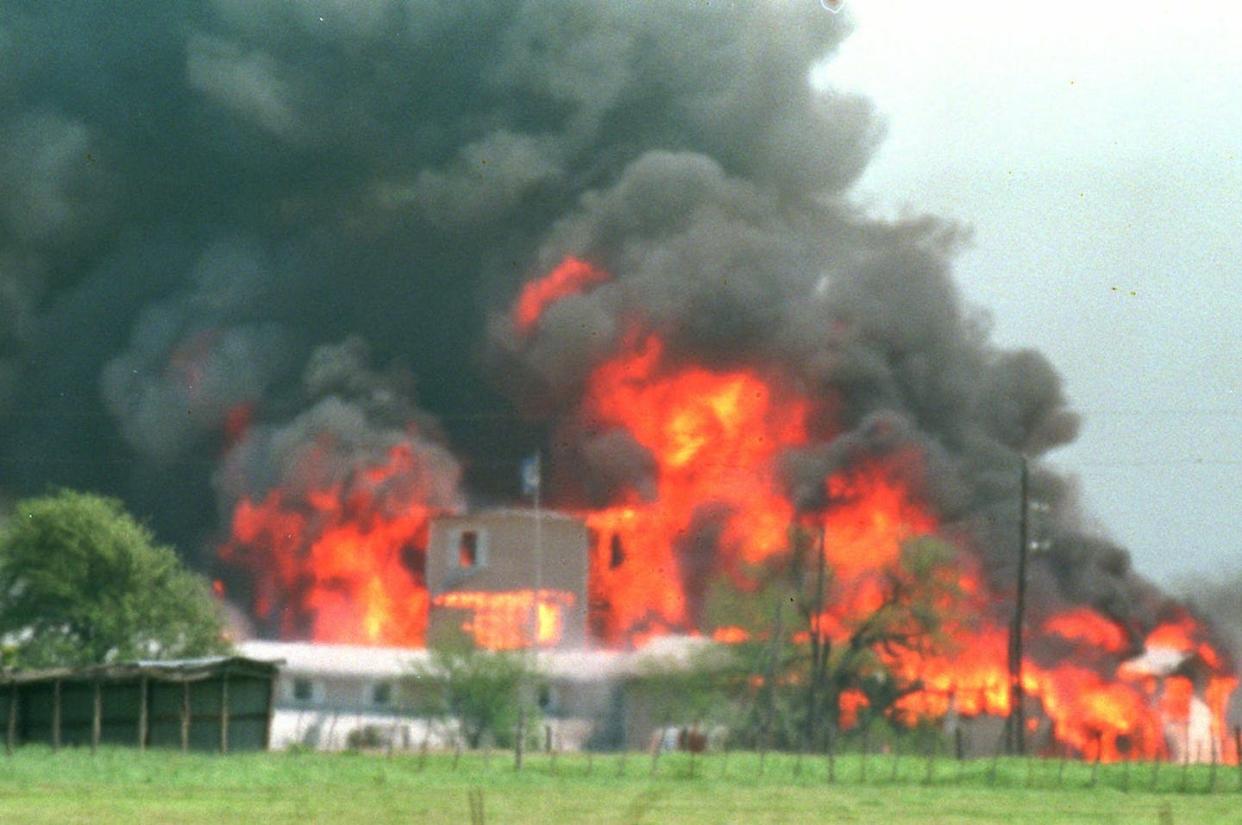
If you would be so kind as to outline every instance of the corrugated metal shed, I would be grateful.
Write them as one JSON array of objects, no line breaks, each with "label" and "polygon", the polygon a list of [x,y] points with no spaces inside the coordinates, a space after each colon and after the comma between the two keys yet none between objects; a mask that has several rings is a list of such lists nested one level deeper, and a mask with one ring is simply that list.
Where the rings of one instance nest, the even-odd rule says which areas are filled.
[{"label": "corrugated metal shed", "polygon": [[269,741],[275,679],[280,662],[232,656],[191,659],[134,662],[71,668],[0,672],[0,713],[5,713],[5,750],[22,744],[41,743],[57,748],[64,746],[132,745],[139,748],[162,747],[222,752],[265,749]]}]

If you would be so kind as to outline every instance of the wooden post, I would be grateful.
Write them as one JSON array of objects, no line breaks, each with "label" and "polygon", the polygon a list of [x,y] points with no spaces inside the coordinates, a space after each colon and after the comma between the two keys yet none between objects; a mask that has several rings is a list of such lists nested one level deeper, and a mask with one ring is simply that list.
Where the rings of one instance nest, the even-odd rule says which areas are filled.
[{"label": "wooden post", "polygon": [[869,738],[869,722],[863,726],[862,750],[860,768],[860,782],[865,783],[867,780],[867,773],[869,750],[870,741]]},{"label": "wooden post", "polygon": [[827,781],[834,784],[836,779],[835,760],[836,722],[830,722],[827,731],[827,766],[828,768]]},{"label": "wooden post", "polygon": [[1028,555],[1029,475],[1027,458],[1021,454],[1020,459],[1019,497],[1019,545],[1018,549],[1016,594],[1013,617],[1010,625],[1008,658],[1009,680],[1009,712],[1006,729],[1006,752],[1020,755],[1025,755],[1025,697],[1023,679],[1023,642],[1027,559]]},{"label": "wooden post", "polygon": [[1235,726],[1234,731],[1235,754],[1239,773],[1239,789],[1242,789],[1242,726]]},{"label": "wooden post", "polygon": [[11,682],[10,685],[7,722],[6,739],[6,755],[11,755],[15,744],[16,722],[17,698],[17,686],[16,682]]},{"label": "wooden post", "polygon": [[182,702],[180,720],[180,742],[182,752],[187,752],[189,748],[189,740],[191,719],[190,704],[190,681],[183,681]]},{"label": "wooden post", "polygon": [[92,716],[91,739],[91,752],[93,756],[96,753],[101,737],[102,697],[101,692],[101,683],[97,677],[93,683],[93,701]]},{"label": "wooden post", "polygon": [[266,721],[265,729],[263,735],[263,750],[269,750],[271,743],[271,732],[273,724],[276,700],[277,682],[277,674],[273,672],[270,677]]},{"label": "wooden post", "polygon": [[220,743],[219,748],[221,754],[228,754],[229,712],[228,672],[223,672],[221,679],[220,702]]},{"label": "wooden post", "polygon": [[526,731],[525,723],[526,721],[526,712],[525,703],[523,700],[519,707],[519,711],[515,741],[515,757],[514,765],[515,771],[521,771],[523,766],[523,760]]},{"label": "wooden post", "polygon": [[53,750],[58,750],[61,743],[61,680],[58,679],[53,682],[53,705],[52,728],[52,744]]},{"label": "wooden post", "polygon": [[1212,730],[1211,749],[1211,759],[1209,779],[1209,792],[1215,792],[1216,788],[1217,760],[1217,739],[1216,732]]},{"label": "wooden post", "polygon": [[1183,725],[1183,735],[1184,749],[1181,777],[1179,788],[1179,792],[1185,792],[1187,785],[1190,761],[1190,744],[1191,740],[1189,732],[1189,720]]},{"label": "wooden post", "polygon": [[144,675],[140,680],[139,712],[138,719],[138,747],[140,751],[145,751],[148,737],[149,717],[148,705],[149,701],[149,678]]}]

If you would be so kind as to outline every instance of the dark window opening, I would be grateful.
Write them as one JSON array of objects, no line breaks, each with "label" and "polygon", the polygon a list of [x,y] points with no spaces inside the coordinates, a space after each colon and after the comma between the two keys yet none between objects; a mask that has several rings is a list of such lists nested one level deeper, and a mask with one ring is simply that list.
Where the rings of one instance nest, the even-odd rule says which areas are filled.
[{"label": "dark window opening", "polygon": [[392,699],[392,684],[384,681],[374,686],[372,694],[372,702],[376,705],[388,705]]},{"label": "dark window opening", "polygon": [[625,559],[625,555],[621,537],[615,533],[611,536],[610,545],[610,550],[609,565],[610,569],[615,569],[621,566]]},{"label": "dark window opening", "polygon": [[539,686],[537,701],[538,707],[544,711],[548,711],[552,704],[553,698],[550,686],[545,684]]},{"label": "dark window opening", "polygon": [[472,568],[479,564],[478,550],[479,546],[479,537],[477,531],[470,530],[460,533],[458,551],[458,560],[460,568]]},{"label": "dark window opening", "polygon": [[308,679],[299,678],[294,680],[292,691],[294,700],[299,701],[310,701],[313,697],[313,683]]}]

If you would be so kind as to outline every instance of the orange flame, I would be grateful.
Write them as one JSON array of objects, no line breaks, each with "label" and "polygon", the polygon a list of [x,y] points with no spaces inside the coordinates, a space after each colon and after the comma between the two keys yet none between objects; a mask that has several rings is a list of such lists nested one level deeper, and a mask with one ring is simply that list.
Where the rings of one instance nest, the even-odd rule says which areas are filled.
[{"label": "orange flame", "polygon": [[472,614],[461,625],[462,630],[469,634],[479,647],[494,650],[513,650],[531,646],[532,618],[535,642],[539,646],[555,646],[561,641],[564,630],[564,611],[575,603],[574,594],[564,591],[540,590],[537,598],[534,590],[525,589],[499,592],[465,591],[450,591],[435,597],[432,604],[437,607],[468,611]]},{"label": "orange flame", "polygon": [[[903,542],[911,538],[932,533],[938,528],[937,520],[922,505],[913,501],[908,490],[889,475],[881,462],[869,462],[830,477],[826,483],[831,504],[823,518],[825,534],[825,556],[839,575],[851,578],[866,572],[889,568],[898,560]],[[912,456],[898,455],[895,460],[916,461]]]},{"label": "orange flame", "polygon": [[548,307],[570,295],[582,293],[589,288],[608,280],[610,276],[606,271],[596,268],[584,260],[568,255],[548,274],[525,285],[513,307],[512,322],[517,331],[523,335],[529,334]]},{"label": "orange flame", "polygon": [[1096,647],[1109,652],[1118,653],[1126,648],[1128,640],[1127,635],[1121,627],[1111,620],[1087,608],[1076,608],[1050,617],[1043,625],[1044,632],[1077,642],[1085,646]]},{"label": "orange flame", "polygon": [[385,461],[355,474],[347,488],[339,484],[295,497],[278,487],[260,501],[240,499],[233,513],[231,540],[219,551],[223,561],[251,572],[255,611],[261,619],[274,619],[283,637],[345,643],[419,645],[424,642],[429,604],[420,561],[426,545],[428,521],[434,512],[409,485],[387,483],[413,473],[416,457],[408,445],[396,445],[389,452]]},{"label": "orange flame", "polygon": [[598,427],[621,427],[652,454],[656,465],[654,484],[658,500],[647,502],[633,489],[623,504],[585,514],[588,524],[598,537],[593,555],[592,600],[602,606],[593,623],[599,635],[612,644],[637,640],[634,634],[655,626],[688,630],[692,623],[681,563],[682,546],[696,516],[714,507],[724,523],[716,551],[721,569],[737,573],[742,564],[756,564],[786,549],[794,508],[777,490],[774,461],[781,449],[804,442],[805,402],[748,370],[714,371],[696,367],[665,368],[663,343],[653,335],[634,343],[630,350],[598,367],[588,383],[584,408]]}]

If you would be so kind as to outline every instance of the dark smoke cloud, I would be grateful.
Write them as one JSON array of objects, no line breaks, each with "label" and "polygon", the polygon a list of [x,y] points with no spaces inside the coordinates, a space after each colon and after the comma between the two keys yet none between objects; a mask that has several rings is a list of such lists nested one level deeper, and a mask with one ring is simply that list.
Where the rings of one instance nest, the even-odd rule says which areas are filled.
[{"label": "dark smoke cloud", "polygon": [[[305,369],[298,414],[288,421],[258,425],[246,433],[229,451],[215,478],[226,516],[239,499],[261,500],[278,486],[289,501],[307,500],[312,492],[340,486],[347,501],[354,484],[361,484],[360,470],[385,463],[394,448],[408,450],[415,458],[408,472],[397,474],[386,483],[400,488],[377,495],[378,500],[398,503],[414,501],[453,512],[464,504],[459,489],[461,466],[444,445],[436,423],[415,408],[408,394],[413,382],[398,365],[378,372],[370,368],[368,346],[357,337],[336,344],[319,347],[311,355]],[[399,513],[382,513],[391,518]]]},{"label": "dark smoke cloud", "polygon": [[[584,378],[634,328],[656,331],[668,342],[667,360],[760,368],[801,387],[817,401],[816,446],[787,459],[789,486],[806,506],[816,506],[816,482],[851,455],[922,449],[922,485],[950,519],[974,526],[981,558],[999,581],[1012,563],[1017,451],[1038,457],[1077,433],[1057,374],[1038,353],[1001,351],[989,343],[986,321],[962,307],[948,265],[967,233],[929,217],[889,223],[863,216],[846,198],[884,131],[867,100],[811,90],[807,72],[846,37],[847,21],[811,0],[744,2],[549,0],[222,0],[34,3],[0,0],[0,495],[24,495],[58,483],[116,493],[192,556],[212,549],[231,502],[291,478],[303,452],[330,435],[338,473],[404,442],[426,454],[438,499],[456,501],[459,455],[466,489],[480,502],[514,495],[516,459],[551,437],[559,458],[582,472],[557,474],[563,500],[610,501],[628,488],[652,496],[652,460],[629,436],[590,428],[576,414]],[[1054,547],[1037,584],[1050,600],[1084,601],[1127,616],[1150,599],[1120,550],[1087,537],[1068,515],[1052,524]],[[613,272],[614,281],[553,306],[531,336],[518,336],[502,312],[518,288],[571,252]],[[709,502],[696,524],[689,574],[697,582],[720,518]],[[445,422],[440,434],[413,400]]]}]

